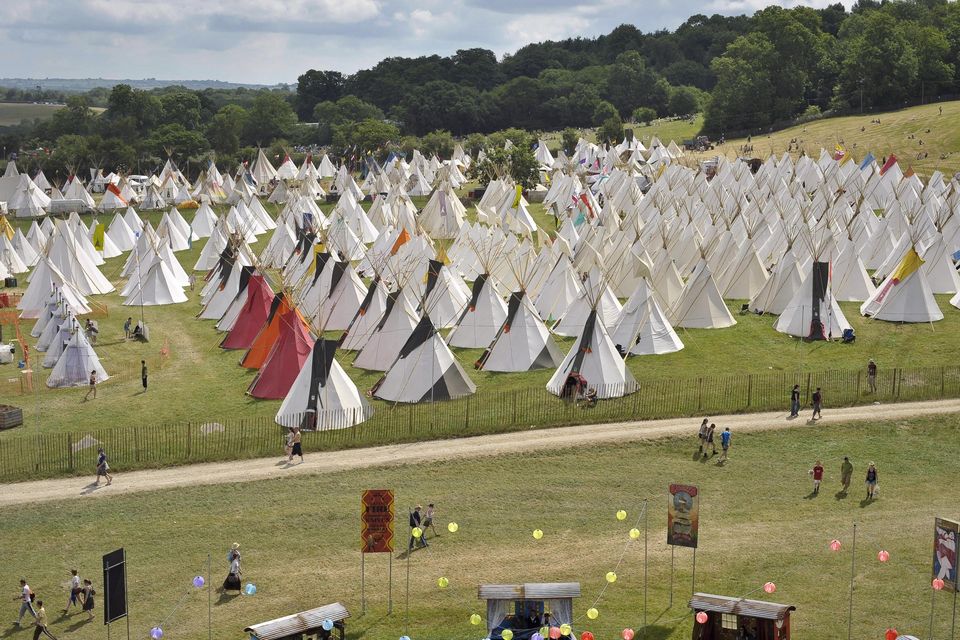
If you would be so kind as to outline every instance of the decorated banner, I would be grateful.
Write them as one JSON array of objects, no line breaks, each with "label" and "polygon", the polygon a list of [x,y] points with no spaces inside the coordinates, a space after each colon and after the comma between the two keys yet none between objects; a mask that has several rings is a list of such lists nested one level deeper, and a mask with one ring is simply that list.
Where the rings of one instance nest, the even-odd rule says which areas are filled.
[{"label": "decorated banner", "polygon": [[361,508],[361,553],[393,553],[394,495],[392,490],[367,490],[362,493]]},{"label": "decorated banner", "polygon": [[101,252],[104,250],[105,236],[105,229],[104,224],[98,223],[95,228],[93,236],[93,246],[96,251]]},{"label": "decorated banner", "polygon": [[698,547],[699,508],[698,487],[690,485],[671,484],[669,487],[667,545],[681,546],[694,548]]},{"label": "decorated banner", "polygon": [[933,578],[943,580],[945,590],[956,592],[958,572],[957,564],[958,558],[958,542],[960,542],[960,523],[947,519],[935,518],[935,529],[933,563]]}]

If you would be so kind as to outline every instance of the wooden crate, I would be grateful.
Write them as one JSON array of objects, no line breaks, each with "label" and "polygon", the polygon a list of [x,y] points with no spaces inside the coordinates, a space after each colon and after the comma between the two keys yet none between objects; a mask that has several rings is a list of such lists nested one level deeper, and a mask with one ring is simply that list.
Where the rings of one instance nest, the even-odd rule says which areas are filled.
[{"label": "wooden crate", "polygon": [[23,412],[21,408],[8,405],[0,405],[0,430],[7,429],[19,426],[23,424]]}]

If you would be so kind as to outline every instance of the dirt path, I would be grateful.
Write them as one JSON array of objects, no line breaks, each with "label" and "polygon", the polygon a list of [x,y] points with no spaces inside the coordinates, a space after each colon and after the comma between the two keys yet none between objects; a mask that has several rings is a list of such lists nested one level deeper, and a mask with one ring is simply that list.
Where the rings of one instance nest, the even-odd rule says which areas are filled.
[{"label": "dirt path", "polygon": [[[509,454],[524,451],[573,447],[588,444],[620,443],[674,436],[689,436],[692,446],[699,421],[694,418],[588,425],[376,447],[372,448],[308,454],[304,463],[290,466],[278,463],[277,457],[231,462],[211,463],[126,473],[121,470],[112,486],[92,487],[87,479],[76,477],[0,485],[0,507],[68,499],[88,499],[184,486],[245,482],[295,475],[328,473],[354,469],[418,463],[443,459],[471,458]],[[865,406],[827,410],[823,423],[828,424],[875,419],[891,420],[960,412],[960,400]],[[730,427],[734,434],[788,428],[809,428],[806,409],[803,417],[789,421],[783,413],[742,414],[710,417],[721,427]]]}]

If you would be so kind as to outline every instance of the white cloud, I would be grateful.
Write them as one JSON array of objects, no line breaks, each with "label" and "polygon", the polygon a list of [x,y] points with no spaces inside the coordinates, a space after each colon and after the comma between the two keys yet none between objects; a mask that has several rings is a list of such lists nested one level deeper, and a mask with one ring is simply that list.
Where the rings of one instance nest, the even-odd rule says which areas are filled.
[{"label": "white cloud", "polygon": [[[5,0],[0,25],[0,39],[11,44],[0,58],[0,76],[213,79],[258,83],[292,82],[308,68],[335,69],[350,73],[373,65],[386,56],[450,55],[460,48],[483,47],[501,54],[512,52],[531,42],[572,37],[594,37],[608,32],[621,23],[632,23],[645,32],[675,27],[695,13],[751,13],[774,2],[760,0],[591,0],[439,0],[215,0]],[[775,4],[823,6],[835,0],[781,0]]]}]

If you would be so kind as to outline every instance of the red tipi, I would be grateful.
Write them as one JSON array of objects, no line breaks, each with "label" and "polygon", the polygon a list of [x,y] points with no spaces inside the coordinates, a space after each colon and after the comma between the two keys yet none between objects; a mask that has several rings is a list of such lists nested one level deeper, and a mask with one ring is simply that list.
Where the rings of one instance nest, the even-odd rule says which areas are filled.
[{"label": "red tipi", "polygon": [[271,309],[274,293],[262,275],[256,273],[250,277],[246,290],[246,301],[232,328],[219,345],[225,349],[249,349],[266,321]]},{"label": "red tipi", "polygon": [[248,388],[247,392],[254,397],[262,399],[284,399],[311,353],[314,341],[306,324],[298,311],[293,309],[279,317],[279,335],[272,349]]}]

